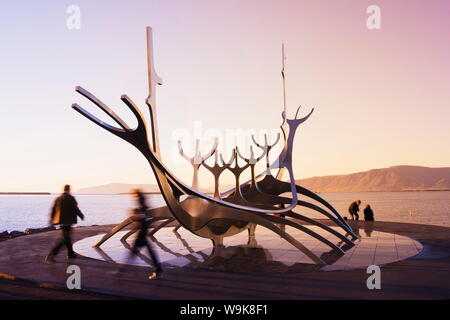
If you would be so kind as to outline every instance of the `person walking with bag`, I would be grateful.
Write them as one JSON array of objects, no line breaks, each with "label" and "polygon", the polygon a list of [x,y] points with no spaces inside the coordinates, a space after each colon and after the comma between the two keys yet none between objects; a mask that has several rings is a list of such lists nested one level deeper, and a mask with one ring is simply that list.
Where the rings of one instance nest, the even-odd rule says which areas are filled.
[{"label": "person walking with bag", "polygon": [[77,257],[72,247],[71,233],[72,231],[72,225],[77,223],[77,216],[84,220],[84,215],[78,207],[78,205],[74,197],[70,193],[71,189],[70,185],[64,185],[64,191],[61,195],[57,197],[52,208],[50,216],[50,225],[59,225],[62,232],[62,237],[52,249],[45,259],[46,261],[55,262],[55,258],[59,251],[65,245],[67,249],[67,259],[73,259]]}]

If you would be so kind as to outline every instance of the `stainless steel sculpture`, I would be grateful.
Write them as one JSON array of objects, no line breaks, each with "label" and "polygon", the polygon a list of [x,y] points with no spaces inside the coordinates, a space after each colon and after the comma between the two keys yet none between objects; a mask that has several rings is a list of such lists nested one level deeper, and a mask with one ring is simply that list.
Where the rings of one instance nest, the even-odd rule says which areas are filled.
[{"label": "stainless steel sculpture", "polygon": [[[76,91],[92,102],[112,118],[117,126],[110,125],[100,120],[76,104],[71,105],[74,109],[101,127],[136,147],[148,161],[153,171],[167,206],[153,209],[151,215],[155,221],[161,221],[152,231],[152,235],[160,228],[174,221],[198,236],[211,239],[215,247],[223,245],[223,238],[248,230],[249,238],[254,237],[255,227],[259,225],[273,231],[301,251],[317,264],[326,264],[323,260],[286,232],[282,226],[290,226],[308,234],[329,246],[335,253],[344,254],[343,249],[296,220],[299,220],[318,227],[334,235],[346,246],[353,246],[353,241],[357,236],[346,222],[332,206],[318,195],[296,184],[292,164],[292,154],[295,133],[299,125],[308,119],[313,111],[303,118],[297,118],[299,109],[293,119],[288,119],[285,102],[281,127],[284,145],[282,150],[274,162],[270,161],[270,151],[280,139],[280,134],[275,143],[269,144],[266,136],[264,145],[260,144],[251,136],[257,148],[261,149],[261,154],[255,158],[253,148],[250,149],[250,157],[246,158],[237,147],[233,151],[231,159],[226,163],[218,153],[216,140],[212,149],[204,156],[200,156],[198,146],[192,158],[185,156],[194,168],[192,187],[187,186],[174,175],[163,163],[160,152],[156,115],[156,85],[163,83],[155,72],[152,48],[152,29],[147,26],[147,49],[149,84],[149,94],[145,102],[150,112],[150,127],[146,125],[144,118],[139,109],[128,96],[124,95],[120,98],[136,117],[138,124],[136,128],[131,128],[116,114],[100,100],[83,88],[76,86]],[[198,171],[201,165],[212,173],[215,183],[214,197],[198,191]],[[322,223],[294,211],[297,207],[308,207],[322,214],[343,230],[344,234]],[[230,170],[235,178],[235,188],[221,193],[219,179],[224,170]],[[93,246],[98,247],[116,233],[132,223],[133,219],[129,218],[115,227]],[[255,172],[255,163],[266,158],[266,169],[258,176]],[[251,169],[251,179],[243,183],[239,182],[242,171]],[[297,199],[299,194],[323,204],[326,209],[309,202]],[[214,165],[208,165],[204,162],[214,154]],[[286,171],[289,177],[289,183],[281,180]],[[238,164],[238,158],[243,159],[246,164],[241,168]],[[284,85],[284,47],[283,49],[283,87]],[[270,171],[274,169],[279,170],[275,177]],[[123,240],[135,231],[131,230],[124,236]],[[282,193],[290,193],[290,197],[281,197]],[[184,154],[180,144],[180,153]]]}]

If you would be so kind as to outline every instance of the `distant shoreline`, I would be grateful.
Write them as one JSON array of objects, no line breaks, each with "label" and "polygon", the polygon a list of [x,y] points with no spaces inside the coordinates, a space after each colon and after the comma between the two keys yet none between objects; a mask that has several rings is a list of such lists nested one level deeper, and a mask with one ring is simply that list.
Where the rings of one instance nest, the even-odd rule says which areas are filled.
[{"label": "distant shoreline", "polygon": [[[450,192],[450,189],[412,189],[410,190],[387,190],[365,191],[313,191],[316,193],[347,193],[378,192],[425,192],[442,191]],[[73,193],[76,195],[130,195],[133,193],[129,192],[126,192],[122,193]],[[142,192],[145,194],[161,194],[161,192],[157,192],[153,191],[154,192]],[[203,192],[206,194],[213,194],[213,192]]]},{"label": "distant shoreline", "polygon": [[421,192],[446,191],[446,192],[450,191],[450,189],[409,189],[405,190],[379,190],[359,191],[313,191],[316,193],[346,193],[373,192]]},{"label": "distant shoreline", "polygon": [[446,189],[419,189],[401,190],[398,192],[409,192],[407,191],[415,192],[415,191],[419,192],[436,191],[450,191],[450,189],[444,188]]},{"label": "distant shoreline", "polygon": [[0,192],[0,195],[51,195],[51,193],[49,192]]},{"label": "distant shoreline", "polygon": [[[434,192],[438,191],[442,192],[445,191],[449,193],[450,189],[412,189],[408,190],[387,190],[365,191],[313,191],[318,194],[323,193],[352,193],[373,192]],[[46,192],[0,192],[0,195],[51,195],[54,193]],[[130,195],[132,192],[124,192],[122,193],[72,193],[75,195]],[[144,194],[161,194],[161,192],[152,191],[154,192],[144,192]],[[212,192],[207,192],[204,194],[212,194]]]}]

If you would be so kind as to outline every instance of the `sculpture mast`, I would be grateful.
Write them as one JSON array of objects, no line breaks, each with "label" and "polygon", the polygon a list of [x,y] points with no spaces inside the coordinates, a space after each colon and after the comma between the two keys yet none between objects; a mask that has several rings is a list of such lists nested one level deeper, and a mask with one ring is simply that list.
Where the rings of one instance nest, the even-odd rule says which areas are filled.
[{"label": "sculpture mast", "polygon": [[283,160],[287,146],[287,133],[288,129],[287,120],[287,112],[286,97],[285,74],[284,75],[285,67],[285,60],[286,60],[284,47],[284,43],[282,43],[282,66],[281,73],[282,77],[283,95],[283,102],[282,123],[280,126],[283,134],[284,144],[283,150],[279,157],[275,161],[272,166],[280,169],[276,175],[277,179],[282,179],[284,172],[284,168],[280,167],[280,164]]},{"label": "sculpture mast", "polygon": [[283,109],[285,117],[287,117],[286,96],[285,77],[284,73],[285,65],[285,59],[286,61],[284,46],[284,42],[282,45],[282,70],[281,70],[283,85]]},{"label": "sculpture mast", "polygon": [[153,150],[159,157],[160,155],[159,143],[157,123],[156,106],[156,85],[162,85],[162,80],[156,73],[154,63],[153,45],[152,28],[148,26],[146,27],[147,45],[147,55],[148,77],[149,93],[146,99],[146,103],[150,109],[150,113],[152,125],[152,144]]}]

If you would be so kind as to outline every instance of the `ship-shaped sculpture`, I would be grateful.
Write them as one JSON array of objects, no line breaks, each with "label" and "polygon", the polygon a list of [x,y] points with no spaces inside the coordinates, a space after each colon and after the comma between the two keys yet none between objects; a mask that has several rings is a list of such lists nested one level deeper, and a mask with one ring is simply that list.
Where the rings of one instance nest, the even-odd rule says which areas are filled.
[{"label": "ship-shaped sculpture", "polygon": [[[192,165],[194,170],[193,185],[190,187],[177,178],[163,163],[161,156],[158,136],[156,106],[156,86],[162,82],[155,72],[153,53],[152,28],[147,27],[147,47],[149,94],[145,101],[150,113],[150,126],[146,124],[143,114],[128,96],[122,95],[121,99],[137,119],[137,128],[131,128],[105,104],[89,92],[81,87],[76,87],[76,91],[92,102],[112,118],[117,126],[111,125],[100,120],[77,104],[71,105],[74,109],[101,127],[136,147],[148,161],[153,171],[162,195],[167,206],[151,209],[149,216],[161,222],[150,232],[153,234],[163,227],[174,222],[198,236],[211,239],[214,247],[223,246],[223,237],[228,237],[247,230],[250,238],[255,236],[256,225],[267,228],[280,236],[305,254],[316,264],[326,264],[325,261],[285,231],[287,226],[300,230],[329,246],[338,255],[344,254],[343,248],[353,246],[357,235],[332,205],[313,192],[296,184],[292,164],[292,157],[294,138],[297,128],[311,116],[313,109],[304,117],[298,119],[299,107],[294,118],[288,118],[285,104],[282,114],[281,135],[279,133],[275,143],[269,144],[265,135],[265,143],[260,145],[252,135],[253,142],[260,153],[256,158],[252,146],[250,150],[250,155],[247,159],[237,147],[233,149],[231,158],[227,163],[218,152],[216,140],[212,149],[204,156],[200,155],[198,148],[192,158],[186,157],[179,141],[180,152]],[[197,174],[201,165],[213,174],[215,185],[215,191],[213,197],[198,190]],[[306,207],[314,210],[330,220],[338,229],[294,211],[296,207]],[[224,170],[230,170],[235,178],[235,187],[221,194],[219,179]],[[116,226],[93,246],[99,247],[116,233],[133,223],[133,218],[129,218]],[[307,226],[315,226],[337,237],[343,246],[339,246]],[[273,161],[270,160],[271,150],[280,139],[284,143],[282,151]],[[265,158],[265,170],[257,175],[255,171],[255,164]],[[241,183],[240,178],[243,172],[249,169],[251,173],[251,180]],[[298,194],[317,201],[322,207],[310,202],[299,200]],[[214,165],[208,165],[205,161],[213,155],[215,159]],[[288,174],[290,183],[281,180],[284,172]],[[245,166],[239,166],[238,158],[243,160]],[[131,230],[122,239],[129,237],[135,230]],[[279,170],[275,176],[270,171]],[[291,196],[280,196],[288,192]],[[283,70],[284,68],[284,49],[283,51]]]}]

